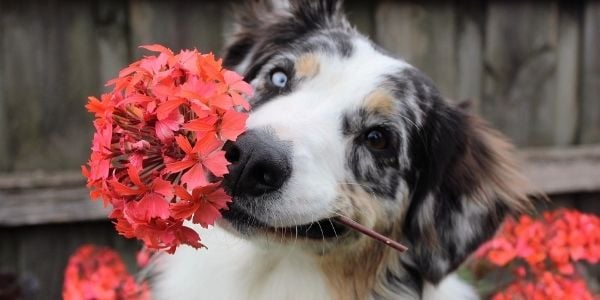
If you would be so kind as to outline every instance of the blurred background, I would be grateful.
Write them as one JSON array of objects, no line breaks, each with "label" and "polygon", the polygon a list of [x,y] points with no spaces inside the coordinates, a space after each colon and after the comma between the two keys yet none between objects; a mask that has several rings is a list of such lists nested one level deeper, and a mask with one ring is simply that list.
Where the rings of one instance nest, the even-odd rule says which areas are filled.
[{"label": "blurred background", "polygon": [[[83,109],[89,95],[100,95],[106,81],[116,76],[117,71],[142,55],[138,45],[160,43],[173,49],[192,48],[220,53],[225,35],[231,28],[232,10],[230,1],[61,1],[1,0],[0,5],[0,272],[18,274],[22,283],[37,292],[38,299],[59,299],[67,257],[82,243],[108,245],[121,252],[131,267],[138,244],[117,236],[100,203],[90,202],[78,167],[88,159],[92,133],[91,116]],[[345,7],[353,24],[387,50],[404,58],[430,75],[447,97],[456,101],[470,100],[473,109],[511,138],[518,147],[525,171],[543,192],[552,198],[551,206],[566,206],[600,214],[600,1],[446,1],[424,2],[348,0]]]}]

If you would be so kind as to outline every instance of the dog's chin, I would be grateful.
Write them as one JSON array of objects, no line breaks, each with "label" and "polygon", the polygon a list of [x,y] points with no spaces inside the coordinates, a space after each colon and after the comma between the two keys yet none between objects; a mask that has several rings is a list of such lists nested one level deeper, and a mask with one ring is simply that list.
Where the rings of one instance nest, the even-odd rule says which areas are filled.
[{"label": "dog's chin", "polygon": [[284,241],[288,239],[299,240],[304,240],[312,242],[328,242],[338,240],[344,237],[347,233],[348,229],[342,225],[334,221],[334,217],[328,218],[324,218],[314,222],[305,224],[298,224],[293,226],[283,227],[274,226],[266,223],[239,207],[232,205],[229,210],[223,212],[223,218],[226,223],[225,228],[233,231],[245,237],[274,237],[278,240]]}]

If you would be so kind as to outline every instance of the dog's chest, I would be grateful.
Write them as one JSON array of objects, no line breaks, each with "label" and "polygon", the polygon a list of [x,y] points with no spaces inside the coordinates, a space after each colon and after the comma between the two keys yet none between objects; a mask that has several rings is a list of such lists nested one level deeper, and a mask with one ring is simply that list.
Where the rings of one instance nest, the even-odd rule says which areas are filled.
[{"label": "dog's chest", "polygon": [[293,250],[281,251],[266,251],[247,241],[235,237],[219,228],[214,228],[208,231],[201,231],[202,241],[210,248],[198,251],[185,247],[179,248],[174,256],[166,256],[160,261],[158,278],[152,286],[155,299],[316,299],[331,299],[325,276],[309,256]]}]

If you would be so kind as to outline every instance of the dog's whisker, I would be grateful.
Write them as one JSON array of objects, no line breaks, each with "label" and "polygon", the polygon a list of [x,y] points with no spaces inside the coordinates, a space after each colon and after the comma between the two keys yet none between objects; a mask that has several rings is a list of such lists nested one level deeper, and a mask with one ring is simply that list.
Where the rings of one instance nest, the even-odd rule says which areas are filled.
[{"label": "dog's whisker", "polygon": [[323,230],[322,227],[319,222],[314,222],[318,225],[321,232],[322,237],[322,241],[323,243],[321,245],[322,251],[322,255],[326,254],[325,253],[324,245],[325,241],[325,235]]},{"label": "dog's whisker", "polygon": [[334,233],[336,239],[339,239],[338,235],[332,220],[330,219],[328,219],[328,221],[330,224]]}]

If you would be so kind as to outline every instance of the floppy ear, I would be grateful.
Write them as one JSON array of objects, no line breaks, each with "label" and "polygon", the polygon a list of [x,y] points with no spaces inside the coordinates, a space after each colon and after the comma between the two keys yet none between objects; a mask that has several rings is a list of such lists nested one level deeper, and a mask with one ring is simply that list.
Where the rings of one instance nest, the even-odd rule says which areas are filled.
[{"label": "floppy ear", "polygon": [[436,284],[447,274],[453,271],[475,250],[486,240],[492,236],[507,213],[531,209],[531,204],[526,194],[528,186],[527,180],[519,173],[512,159],[513,148],[499,133],[491,129],[478,118],[446,103],[434,91],[429,97],[435,98],[419,137],[412,140],[413,166],[407,180],[412,188],[412,196],[403,229],[403,234],[411,248],[407,255],[400,256],[404,263],[411,267],[425,279]]},{"label": "floppy ear", "polygon": [[224,55],[224,66],[243,74],[247,72],[249,62],[261,56],[260,52],[275,48],[289,43],[316,29],[331,26],[349,26],[341,10],[343,0],[261,0],[257,1],[246,1],[234,9],[236,13],[234,29],[232,35],[228,38]]}]

